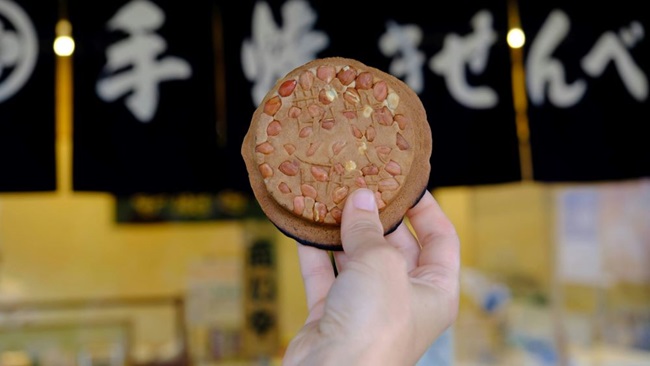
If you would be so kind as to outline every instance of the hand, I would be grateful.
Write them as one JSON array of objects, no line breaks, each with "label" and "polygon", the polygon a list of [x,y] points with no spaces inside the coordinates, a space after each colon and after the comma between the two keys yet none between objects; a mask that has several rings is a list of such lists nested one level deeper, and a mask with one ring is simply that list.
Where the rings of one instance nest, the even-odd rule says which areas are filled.
[{"label": "hand", "polygon": [[373,193],[366,189],[357,189],[348,198],[343,212],[341,228],[343,251],[333,253],[339,274],[335,277],[331,260],[327,251],[299,244],[298,251],[309,311],[306,323],[289,344],[283,359],[283,365],[415,365],[429,346],[455,321],[458,312],[460,259],[459,240],[454,227],[445,215],[431,194],[427,192],[407,214],[416,235],[403,223],[391,234],[384,236]]}]

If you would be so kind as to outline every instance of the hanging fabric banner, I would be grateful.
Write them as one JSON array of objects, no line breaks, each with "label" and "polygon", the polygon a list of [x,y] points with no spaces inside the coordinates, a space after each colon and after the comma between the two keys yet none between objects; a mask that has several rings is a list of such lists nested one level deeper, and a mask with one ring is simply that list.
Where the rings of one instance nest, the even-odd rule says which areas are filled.
[{"label": "hanging fabric banner", "polygon": [[[351,57],[400,77],[418,93],[426,107],[434,138],[430,188],[450,185],[483,184],[513,181],[520,179],[510,81],[509,53],[503,35],[507,28],[506,1],[453,3],[431,13],[417,1],[369,16],[356,16],[354,31],[340,25],[339,6],[330,2],[300,0],[214,4],[218,22],[212,22],[212,9],[206,6],[186,7],[171,1],[108,1],[99,5],[73,0],[70,9],[79,44],[75,59],[75,189],[108,191],[123,194],[142,192],[208,191],[228,188],[249,193],[247,176],[239,149],[254,109],[273,82],[295,67],[317,57],[336,56]],[[365,14],[367,9],[357,4],[341,2],[351,14]],[[226,120],[219,137],[215,131],[215,108]],[[226,90],[223,99],[215,98],[214,86]]]},{"label": "hanging fabric banner", "polygon": [[33,0],[0,0],[0,192],[52,191],[56,189],[56,176],[55,159],[54,54],[52,48],[56,22],[58,18],[58,8],[56,2],[45,2]]},{"label": "hanging fabric banner", "polygon": [[[429,188],[458,185],[489,184],[520,180],[518,147],[512,102],[509,50],[505,37],[507,29],[507,1],[460,1],[437,4],[432,8],[426,3],[413,0],[403,0],[398,6],[376,7],[370,12],[367,4],[345,1],[322,1],[290,0],[277,1],[225,2],[219,5],[223,27],[224,60],[228,71],[226,76],[227,120],[230,141],[241,142],[255,108],[276,80],[294,68],[316,57],[339,56],[353,58],[399,77],[418,93],[426,109],[433,136],[432,169]],[[229,170],[245,177],[245,169],[239,156],[233,156]]]},{"label": "hanging fabric banner", "polygon": [[523,28],[529,39],[525,49],[525,63],[534,175],[537,181],[596,181],[625,179],[650,176],[650,149],[647,143],[647,128],[650,112],[648,79],[650,75],[650,44],[646,36],[650,27],[650,15],[640,2],[625,0],[614,3],[601,2],[588,4],[560,1],[520,1],[520,11]]},{"label": "hanging fabric banner", "polygon": [[69,0],[69,11],[77,46],[74,58],[74,189],[78,191],[103,191],[126,197],[139,193],[217,193],[228,185],[230,174],[225,165],[227,157],[218,144],[216,116],[215,67],[213,25],[213,6],[208,2],[197,2],[188,7],[187,2],[134,0],[91,2],[79,0]]}]

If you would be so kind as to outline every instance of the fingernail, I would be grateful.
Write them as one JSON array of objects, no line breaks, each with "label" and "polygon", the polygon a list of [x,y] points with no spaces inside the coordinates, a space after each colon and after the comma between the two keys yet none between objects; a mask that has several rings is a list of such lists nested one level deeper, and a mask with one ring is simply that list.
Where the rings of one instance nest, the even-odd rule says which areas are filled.
[{"label": "fingernail", "polygon": [[374,211],[376,207],[376,203],[374,195],[372,191],[365,189],[360,189],[353,195],[352,200],[353,206],[358,209],[369,211]]}]

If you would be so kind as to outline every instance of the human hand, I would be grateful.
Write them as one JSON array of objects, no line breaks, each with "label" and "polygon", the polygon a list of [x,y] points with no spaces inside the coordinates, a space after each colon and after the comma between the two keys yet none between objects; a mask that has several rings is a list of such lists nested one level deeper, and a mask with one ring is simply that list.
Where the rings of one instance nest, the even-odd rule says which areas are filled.
[{"label": "human hand", "polygon": [[460,259],[459,240],[454,227],[428,191],[407,214],[416,235],[403,223],[391,234],[384,236],[373,193],[366,189],[357,189],[348,198],[342,215],[341,232],[344,251],[333,253],[339,274],[335,277],[331,260],[327,251],[299,244],[298,251],[309,311],[306,323],[289,344],[283,359],[283,365],[414,365],[429,347],[455,320],[458,312]]}]

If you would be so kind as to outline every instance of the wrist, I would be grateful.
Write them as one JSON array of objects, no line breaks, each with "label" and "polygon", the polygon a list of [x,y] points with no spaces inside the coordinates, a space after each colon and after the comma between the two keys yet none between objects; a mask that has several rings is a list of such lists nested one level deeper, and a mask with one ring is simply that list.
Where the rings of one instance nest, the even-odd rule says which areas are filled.
[{"label": "wrist", "polygon": [[309,362],[304,364],[309,364],[322,366],[329,365],[337,366],[341,365],[370,366],[400,366],[407,365],[403,362],[405,349],[394,342],[387,341],[393,337],[388,337],[384,334],[380,335],[367,334],[369,335],[360,335],[352,339],[348,338],[344,340],[333,341],[330,345],[322,348],[314,353],[315,358],[309,357]]}]

